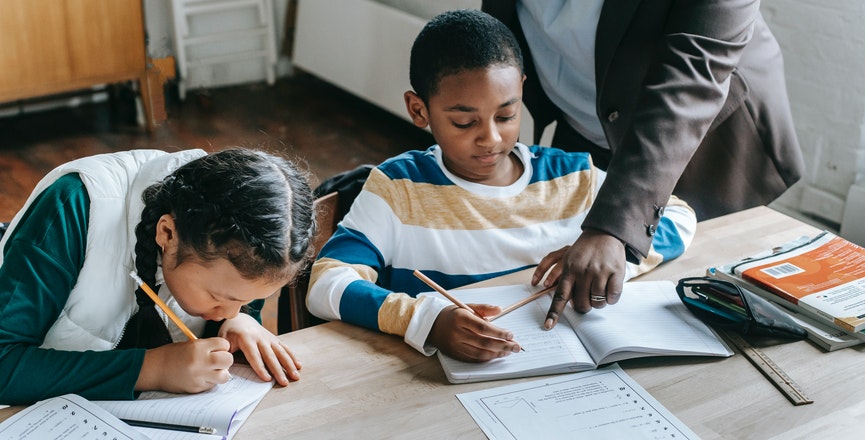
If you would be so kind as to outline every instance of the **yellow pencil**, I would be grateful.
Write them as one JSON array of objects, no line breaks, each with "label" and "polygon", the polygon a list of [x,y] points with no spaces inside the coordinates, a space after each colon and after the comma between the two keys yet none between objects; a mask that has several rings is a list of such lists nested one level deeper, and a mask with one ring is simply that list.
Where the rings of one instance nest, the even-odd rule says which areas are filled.
[{"label": "yellow pencil", "polygon": [[503,309],[501,313],[487,318],[491,322],[531,302],[532,302],[556,288],[556,285],[553,285],[542,290]]},{"label": "yellow pencil", "polygon": [[139,285],[144,291],[154,302],[178,327],[190,340],[198,340],[196,336],[183,322],[151,288],[133,271],[129,274]]}]

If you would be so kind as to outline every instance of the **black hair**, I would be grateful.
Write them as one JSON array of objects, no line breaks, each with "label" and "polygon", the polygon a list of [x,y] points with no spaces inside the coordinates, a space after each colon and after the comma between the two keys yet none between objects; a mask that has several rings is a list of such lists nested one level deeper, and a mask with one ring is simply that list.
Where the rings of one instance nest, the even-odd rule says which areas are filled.
[{"label": "black hair", "polygon": [[185,164],[159,182],[147,188],[142,195],[145,206],[139,223],[136,227],[135,265],[139,276],[153,286],[159,249],[155,239],[157,221],[163,214],[171,214],[174,219],[179,243],[178,263],[191,256],[206,262],[226,258],[243,277],[250,279],[265,278],[272,281],[290,281],[311,255],[310,242],[316,231],[312,193],[305,175],[289,160],[261,151],[237,148],[209,154]]},{"label": "black hair", "polygon": [[430,96],[438,92],[438,84],[443,77],[467,70],[500,65],[517,67],[523,74],[523,60],[519,45],[511,31],[501,21],[482,11],[473,9],[464,9],[444,12],[430,20],[419,33],[412,46],[410,60],[410,83],[416,94],[427,104]]}]

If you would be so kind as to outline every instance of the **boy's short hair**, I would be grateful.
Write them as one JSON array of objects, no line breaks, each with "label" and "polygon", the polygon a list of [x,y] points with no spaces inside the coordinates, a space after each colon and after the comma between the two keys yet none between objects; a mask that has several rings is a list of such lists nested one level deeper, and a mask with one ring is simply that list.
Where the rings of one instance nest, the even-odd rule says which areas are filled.
[{"label": "boy's short hair", "polygon": [[484,68],[495,65],[515,66],[523,74],[523,60],[519,46],[513,34],[502,22],[481,10],[466,9],[445,12],[431,19],[424,27],[416,38],[411,50],[410,63],[410,83],[416,94],[426,103],[431,95],[437,94],[439,82],[443,77],[471,69]]}]

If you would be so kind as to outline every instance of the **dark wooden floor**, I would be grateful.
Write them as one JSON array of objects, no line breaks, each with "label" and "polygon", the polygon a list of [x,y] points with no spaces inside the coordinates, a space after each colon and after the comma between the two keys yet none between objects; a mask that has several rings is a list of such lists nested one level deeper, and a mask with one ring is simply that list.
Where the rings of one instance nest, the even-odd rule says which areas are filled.
[{"label": "dark wooden floor", "polygon": [[28,194],[43,175],[62,162],[89,155],[131,149],[150,148],[172,151],[180,149],[199,148],[212,151],[234,146],[242,146],[281,152],[286,156],[303,164],[311,173],[313,182],[365,163],[377,163],[407,149],[425,148],[434,142],[428,133],[393,115],[307,74],[297,73],[281,79],[273,86],[258,84],[189,92],[185,101],[180,101],[171,86],[166,87],[168,119],[151,135],[134,123],[134,108],[131,99],[123,99],[124,93],[117,93],[118,99],[78,107],[0,118],[0,220],[10,219],[23,204]]},{"label": "dark wooden floor", "polygon": [[[196,148],[214,151],[234,146],[257,148],[278,152],[300,163],[309,170],[313,184],[336,173],[367,163],[374,164],[408,149],[423,149],[434,143],[430,134],[391,114],[307,74],[297,73],[290,77],[281,79],[272,87],[260,84],[190,92],[182,103],[171,86],[167,87],[167,120],[151,135],[134,123],[134,103],[123,88],[114,94],[117,98],[96,104],[0,118],[0,221],[9,221],[23,204],[32,189],[43,175],[55,167],[70,160],[94,154],[150,147],[167,151]],[[265,327],[276,331],[276,297],[267,300],[263,316]]]}]

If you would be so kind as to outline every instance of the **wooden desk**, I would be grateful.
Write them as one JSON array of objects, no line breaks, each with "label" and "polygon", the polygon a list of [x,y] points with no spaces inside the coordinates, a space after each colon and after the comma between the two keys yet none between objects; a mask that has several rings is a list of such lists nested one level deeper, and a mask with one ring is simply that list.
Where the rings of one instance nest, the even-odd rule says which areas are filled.
[{"label": "wooden desk", "polygon": [[[538,378],[455,385],[448,384],[436,357],[427,358],[407,346],[400,338],[379,334],[335,321],[281,336],[304,363],[301,381],[271,391],[241,429],[235,439],[312,439],[451,438],[480,439],[486,438],[454,394]],[[827,354],[806,341],[763,348],[766,353],[794,379],[815,402],[809,405],[794,406],[740,354],[726,359],[692,358],[648,358],[619,362],[622,367],[668,409],[704,439],[833,438],[860,438],[862,420],[865,415],[865,384],[863,348],[853,347]],[[684,255],[641,278],[677,280],[682,277],[703,274],[706,268],[757,252],[818,230],[767,208],[757,208],[701,223],[695,241]],[[529,276],[523,272],[501,282],[520,282]]]},{"label": "wooden desk", "polygon": [[[237,439],[332,438],[456,438],[479,439],[486,438],[454,394],[528,380],[533,378],[458,385],[448,385],[437,359],[423,357],[397,338],[334,322],[281,336],[305,363],[301,381],[269,393],[238,434]],[[648,358],[620,362],[621,366],[667,408],[704,439],[831,438],[861,437],[860,422],[865,415],[865,382],[863,349],[854,347],[827,354],[807,341],[764,347],[764,351],[792,377],[815,402],[809,405],[794,406],[740,354],[727,359],[691,358]],[[701,223],[694,242],[684,255],[641,278],[676,280],[704,273],[707,267],[743,257],[818,230],[768,208],[757,208]],[[512,276],[504,282],[520,282],[518,276]]]}]

